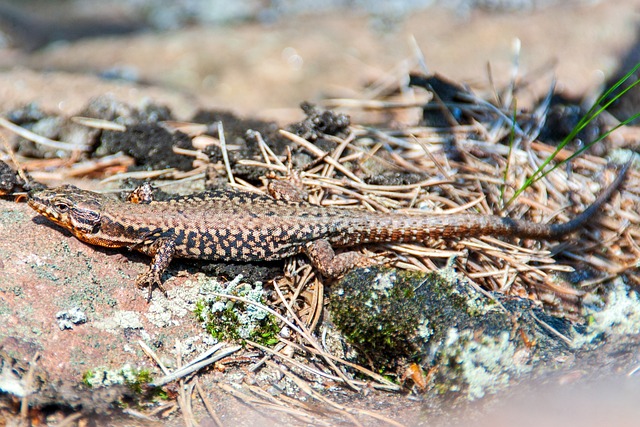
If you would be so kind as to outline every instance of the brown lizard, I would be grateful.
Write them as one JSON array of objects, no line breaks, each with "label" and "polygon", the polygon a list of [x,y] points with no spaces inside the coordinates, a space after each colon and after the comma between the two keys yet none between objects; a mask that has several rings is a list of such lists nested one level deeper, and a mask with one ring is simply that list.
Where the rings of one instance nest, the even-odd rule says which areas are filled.
[{"label": "brown lizard", "polygon": [[28,192],[28,204],[45,217],[69,230],[80,240],[96,245],[114,248],[127,247],[153,257],[150,268],[136,279],[136,285],[149,287],[149,299],[154,285],[162,290],[161,275],[174,257],[229,261],[264,261],[281,259],[301,253],[306,254],[316,268],[325,276],[335,277],[359,263],[363,257],[355,252],[334,253],[333,248],[380,242],[413,242],[436,238],[472,237],[485,235],[543,239],[556,239],[576,230],[592,218],[623,181],[628,167],[628,162],[621,169],[613,183],[601,193],[593,204],[569,222],[549,225],[491,215],[467,214],[441,215],[411,215],[389,214],[318,206],[304,201],[277,199],[265,195],[234,190],[216,190],[193,195],[175,197],[162,201],[154,201],[148,184],[134,191],[126,202],[102,194],[83,190],[71,185]]}]

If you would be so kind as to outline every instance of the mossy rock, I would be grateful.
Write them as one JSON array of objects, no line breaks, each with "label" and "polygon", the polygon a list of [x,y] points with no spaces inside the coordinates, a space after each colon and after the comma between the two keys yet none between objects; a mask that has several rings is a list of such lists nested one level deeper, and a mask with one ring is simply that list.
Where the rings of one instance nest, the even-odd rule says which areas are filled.
[{"label": "mossy rock", "polygon": [[381,372],[395,371],[408,362],[417,362],[426,369],[435,367],[432,384],[439,392],[466,391],[471,398],[482,396],[486,390],[493,391],[509,383],[511,378],[530,371],[532,366],[541,361],[554,361],[571,350],[568,345],[542,327],[537,319],[550,323],[564,334],[572,335],[570,322],[547,315],[530,300],[496,295],[494,299],[488,298],[450,269],[426,274],[383,268],[355,269],[332,287],[329,306],[332,320],[350,344],[354,346],[360,356],[359,362]]}]

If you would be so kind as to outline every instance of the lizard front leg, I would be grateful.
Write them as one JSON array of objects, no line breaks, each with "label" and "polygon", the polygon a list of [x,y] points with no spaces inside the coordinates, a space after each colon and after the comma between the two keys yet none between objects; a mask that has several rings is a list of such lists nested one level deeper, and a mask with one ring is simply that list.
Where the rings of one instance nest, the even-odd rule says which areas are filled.
[{"label": "lizard front leg", "polygon": [[140,288],[149,287],[147,301],[151,300],[153,288],[156,285],[165,295],[166,293],[161,281],[161,276],[170,263],[175,253],[175,239],[167,237],[161,237],[156,240],[143,251],[153,257],[152,262],[147,271],[140,274],[136,280],[136,285]]},{"label": "lizard front leg", "polygon": [[371,265],[371,261],[359,253],[352,251],[336,254],[330,244],[327,240],[316,240],[306,244],[303,251],[317,270],[324,276],[330,278],[335,278],[342,274],[348,270],[358,266],[365,267],[363,266]]}]

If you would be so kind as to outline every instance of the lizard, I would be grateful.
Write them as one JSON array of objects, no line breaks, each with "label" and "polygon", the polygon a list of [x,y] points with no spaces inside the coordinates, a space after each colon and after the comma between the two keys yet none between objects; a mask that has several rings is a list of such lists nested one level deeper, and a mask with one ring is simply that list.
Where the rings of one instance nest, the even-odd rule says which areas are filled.
[{"label": "lizard", "polygon": [[429,215],[389,214],[316,205],[293,197],[277,197],[240,190],[221,189],[184,196],[174,196],[162,201],[155,201],[149,184],[138,187],[125,201],[103,194],[65,185],[50,189],[36,189],[29,191],[27,201],[30,207],[48,219],[68,230],[79,239],[90,244],[113,248],[128,248],[153,257],[149,268],[136,279],[137,287],[149,287],[148,301],[155,285],[165,293],[161,277],[173,258],[187,258],[224,261],[266,261],[282,259],[304,253],[319,272],[326,277],[336,277],[363,261],[361,254],[351,251],[336,254],[333,248],[385,242],[414,242],[437,238],[445,239],[488,235],[495,236],[556,240],[577,230],[597,214],[600,208],[622,183],[631,161],[621,167],[616,178],[582,213],[565,223],[544,224],[494,215],[473,214]]}]

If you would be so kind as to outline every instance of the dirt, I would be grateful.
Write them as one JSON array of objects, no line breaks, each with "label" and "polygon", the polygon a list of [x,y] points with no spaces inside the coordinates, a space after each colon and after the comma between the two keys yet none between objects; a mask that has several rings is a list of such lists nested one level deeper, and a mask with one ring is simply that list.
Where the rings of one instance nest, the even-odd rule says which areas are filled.
[{"label": "dirt", "polygon": [[[303,135],[311,139],[318,125],[326,133],[328,124],[339,133],[346,123],[339,113],[328,120],[310,109],[306,115],[297,107],[304,100],[319,101],[325,96],[366,98],[375,86],[390,71],[398,73],[416,65],[405,62],[412,54],[412,44],[406,40],[410,34],[424,53],[429,68],[453,80],[473,84],[476,90],[490,92],[487,62],[498,87],[509,79],[515,36],[521,43],[520,72],[531,76],[530,93],[521,93],[523,105],[546,94],[551,80],[548,63],[553,62],[559,86],[568,96],[591,98],[614,70],[636,36],[637,3],[629,0],[569,7],[560,5],[524,14],[474,12],[468,17],[459,17],[449,10],[439,9],[417,12],[384,31],[375,30],[365,16],[347,14],[302,16],[270,26],[250,22],[232,27],[197,27],[166,33],[146,33],[53,45],[36,52],[7,49],[0,51],[0,110],[5,114],[35,101],[46,115],[85,115],[90,100],[107,95],[145,112],[149,105],[166,106],[174,118],[213,122],[220,116],[220,107],[233,111],[224,125],[229,137],[248,139],[242,130],[255,127],[276,142],[277,124],[300,122]],[[155,368],[155,363],[140,350],[137,340],[150,341],[166,363],[175,366],[176,342],[198,335],[192,355],[205,338],[201,326],[177,301],[190,300],[196,272],[203,269],[231,277],[241,271],[250,279],[269,276],[282,267],[268,265],[254,277],[241,266],[223,267],[178,262],[169,272],[173,279],[168,300],[158,293],[148,305],[143,291],[131,285],[149,260],[138,254],[90,247],[36,215],[24,204],[0,199],[0,312],[5,320],[1,353],[24,371],[34,353],[39,352],[40,381],[51,383],[50,401],[81,402],[64,407],[67,415],[81,406],[95,410],[97,424],[132,423],[133,418],[111,404],[132,397],[129,389],[95,392],[75,388],[90,368],[104,366],[106,371],[126,360],[137,367]],[[560,372],[536,383],[509,389],[509,401],[522,410],[509,413],[502,394],[460,409],[412,396],[371,391],[345,395],[345,403],[377,410],[409,425],[466,425],[469,419],[483,423],[488,417],[510,423],[543,418],[541,407],[585,408],[584,403],[570,398],[564,384],[575,381],[584,401],[613,408],[624,406],[627,412],[609,410],[610,417],[620,416],[618,426],[638,417],[636,406],[630,399],[638,384],[630,374],[636,365],[637,343],[632,341],[595,355],[586,354],[571,372]],[[221,373],[212,370],[203,385],[226,425],[247,425],[288,422],[296,425],[299,420],[260,408],[249,408],[215,387]],[[144,141],[151,134],[159,136],[169,145],[154,148],[160,153],[182,137],[147,122],[124,136],[114,133],[101,142],[114,144],[100,148],[109,154]],[[89,320],[62,331],[57,315],[79,307]],[[148,164],[144,146],[138,162],[152,167],[189,167],[159,161]],[[6,171],[0,170],[2,188],[14,192],[15,182]],[[425,177],[400,175],[383,182],[414,182]],[[617,402],[593,397],[605,395],[602,389],[621,399]],[[183,426],[178,415],[161,421]],[[530,395],[540,396],[538,407],[525,400]],[[115,69],[118,79],[100,77]],[[583,421],[585,425],[598,425],[595,417]],[[196,415],[204,419],[204,409],[198,405]],[[247,366],[238,361],[240,371]]]}]

